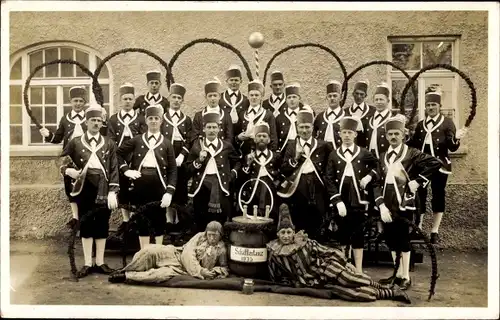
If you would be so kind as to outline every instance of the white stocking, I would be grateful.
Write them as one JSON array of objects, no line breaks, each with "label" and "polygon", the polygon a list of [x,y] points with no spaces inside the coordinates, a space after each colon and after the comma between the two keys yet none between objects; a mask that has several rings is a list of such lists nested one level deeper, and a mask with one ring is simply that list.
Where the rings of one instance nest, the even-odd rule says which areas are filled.
[{"label": "white stocking", "polygon": [[[401,254],[399,267],[396,274],[396,277],[401,278],[403,277],[403,267],[402,258],[402,254]],[[391,253],[393,260],[394,264],[396,264],[396,253],[395,251],[391,251]]]},{"label": "white stocking", "polygon": [[96,265],[99,266],[103,264],[104,264],[104,255],[105,249],[106,239],[95,239],[96,247]]},{"label": "white stocking", "polygon": [[439,227],[440,226],[443,215],[443,212],[435,212],[434,215],[432,230],[431,232],[434,233],[438,233]]},{"label": "white stocking", "polygon": [[91,267],[92,265],[92,252],[93,238],[82,238],[83,253],[84,253],[85,266]]}]

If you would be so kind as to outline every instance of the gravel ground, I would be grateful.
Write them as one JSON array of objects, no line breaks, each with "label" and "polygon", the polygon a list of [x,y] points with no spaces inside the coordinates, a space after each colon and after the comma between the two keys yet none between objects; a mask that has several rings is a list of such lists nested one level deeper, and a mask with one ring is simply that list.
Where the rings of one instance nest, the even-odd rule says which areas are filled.
[{"label": "gravel ground", "polygon": [[[339,300],[329,300],[307,297],[257,292],[249,296],[236,291],[189,289],[137,286],[108,283],[106,275],[92,275],[75,283],[64,279],[69,273],[69,265],[65,246],[54,240],[35,240],[31,241],[11,240],[11,304],[58,305],[159,305],[182,306],[186,305],[223,306],[360,306],[374,307],[383,306],[389,307],[408,306],[397,302],[385,300],[369,303],[356,303]],[[463,252],[447,250],[438,252],[439,278],[434,298],[427,303],[430,274],[430,259],[425,255],[423,264],[417,264],[411,275],[414,284],[408,293],[412,300],[412,307],[487,307],[487,251]],[[392,271],[388,266],[375,266],[365,268],[367,273],[377,279],[389,276]],[[114,253],[108,253],[106,259],[111,268],[121,267],[121,257]],[[76,260],[78,268],[82,265],[83,260],[80,242],[76,246]]]}]

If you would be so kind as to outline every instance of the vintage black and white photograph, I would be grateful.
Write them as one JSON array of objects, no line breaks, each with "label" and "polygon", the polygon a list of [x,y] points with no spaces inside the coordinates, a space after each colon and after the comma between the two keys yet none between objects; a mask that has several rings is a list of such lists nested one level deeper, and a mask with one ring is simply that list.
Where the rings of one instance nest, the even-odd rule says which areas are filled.
[{"label": "vintage black and white photograph", "polygon": [[498,307],[498,12],[498,3],[358,3],[228,2],[2,1],[2,218],[2,317],[184,318],[499,318]]}]

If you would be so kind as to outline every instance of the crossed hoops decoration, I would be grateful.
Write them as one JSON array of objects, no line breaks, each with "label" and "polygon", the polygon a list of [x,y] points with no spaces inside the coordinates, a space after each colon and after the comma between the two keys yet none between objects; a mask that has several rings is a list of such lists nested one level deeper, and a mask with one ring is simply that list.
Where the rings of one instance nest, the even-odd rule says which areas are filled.
[{"label": "crossed hoops decoration", "polygon": [[[92,79],[92,90],[98,104],[102,106],[104,101],[103,92],[98,80],[101,70],[107,62],[116,56],[130,52],[143,53],[157,60],[166,70],[166,79],[167,89],[175,81],[172,71],[175,63],[183,52],[197,44],[203,43],[217,45],[232,51],[241,60],[249,81],[254,80],[248,63],[239,50],[230,44],[213,38],[200,38],[186,44],[176,52],[168,63],[156,54],[148,50],[140,48],[127,48],[116,51],[105,57],[93,72],[77,61],[69,59],[60,59],[48,62],[38,66],[31,72],[24,85],[23,96],[26,111],[33,122],[39,128],[43,128],[32,112],[29,102],[28,92],[31,80],[38,71],[47,66],[57,64],[72,64],[77,66]],[[375,65],[388,65],[400,71],[408,80],[402,92],[399,104],[401,114],[406,116],[404,103],[409,90],[411,89],[414,97],[418,96],[417,89],[414,84],[422,73],[439,68],[448,70],[458,74],[467,84],[470,90],[470,112],[464,126],[469,127],[476,114],[477,100],[476,90],[472,81],[465,73],[449,64],[434,64],[423,68],[411,76],[402,68],[390,61],[384,60],[377,60],[364,63],[348,74],[342,61],[334,51],[323,45],[315,43],[305,43],[288,46],[275,53],[266,65],[263,77],[263,84],[265,85],[267,74],[274,60],[282,54],[295,49],[311,47],[320,49],[333,56],[339,66],[344,77],[342,87],[342,99],[339,105],[344,106],[347,97],[349,80],[361,70],[367,67]],[[417,225],[405,218],[396,215],[395,219],[401,219],[415,230],[418,236],[423,239],[431,258],[432,268],[428,302],[434,294],[437,280],[439,276],[437,268],[437,259],[435,250],[428,238]],[[74,257],[74,244],[79,223],[74,221],[67,224],[71,229],[68,245],[68,252],[71,268],[72,280],[76,281],[76,269]],[[415,97],[407,123],[411,124],[418,110],[418,102]],[[140,217],[147,207],[160,205],[158,201],[147,204],[139,208],[134,216]],[[394,276],[399,268],[401,252],[397,252],[394,270]],[[358,232],[362,232],[365,227],[380,218],[372,217],[365,222]],[[259,75],[258,49],[254,54],[257,78]],[[126,263],[125,256],[122,263]]]}]

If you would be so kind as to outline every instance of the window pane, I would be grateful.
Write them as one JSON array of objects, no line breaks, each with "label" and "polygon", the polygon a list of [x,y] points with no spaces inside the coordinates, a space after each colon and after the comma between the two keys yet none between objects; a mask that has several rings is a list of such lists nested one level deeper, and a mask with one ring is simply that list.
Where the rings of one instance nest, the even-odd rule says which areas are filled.
[{"label": "window pane", "polygon": [[420,52],[420,45],[422,44],[416,43],[398,43],[396,44],[392,44],[392,60],[396,65],[405,70],[420,70],[420,59],[421,61]]},{"label": "window pane", "polygon": [[31,127],[30,125],[30,143],[41,143],[43,142],[43,138],[39,131],[39,130],[36,126],[32,125]]},{"label": "window pane", "polygon": [[[74,77],[74,65],[70,64],[61,64],[61,77]],[[61,59],[69,59],[74,60],[74,50],[71,48],[61,48]]]},{"label": "window pane", "polygon": [[[31,109],[32,111],[32,115],[40,122],[42,122],[42,107],[33,107],[32,105]],[[30,123],[33,124],[35,123],[33,121],[30,117]]]},{"label": "window pane", "polygon": [[453,104],[453,85],[454,77],[448,78],[425,78],[425,93],[432,90],[436,90],[441,92],[441,103],[442,107],[441,110],[443,114],[447,114],[453,116],[453,111],[455,107]]},{"label": "window pane", "polygon": [[45,116],[44,123],[53,123],[51,124],[57,123],[57,107],[45,107]]},{"label": "window pane", "polygon": [[22,78],[22,60],[20,57],[15,64],[13,66],[11,70],[10,77],[11,80],[17,80]]},{"label": "window pane", "polygon": [[43,103],[42,100],[42,87],[31,87],[30,90],[30,104],[37,104],[41,105]]},{"label": "window pane", "polygon": [[423,59],[424,67],[434,64],[452,64],[452,42],[427,42],[423,44]]},{"label": "window pane", "polygon": [[57,87],[45,87],[45,104],[57,104]]},{"label": "window pane", "polygon": [[[100,74],[99,75],[99,79],[104,78],[109,78],[109,74],[108,69],[106,65],[104,65],[102,69]],[[96,64],[98,65],[100,64],[102,60],[98,57],[96,57]]]},{"label": "window pane", "polygon": [[13,145],[22,145],[22,127],[20,126],[10,126],[10,144]]},{"label": "window pane", "polygon": [[[400,110],[400,106],[399,104],[401,99],[401,95],[403,90],[407,83],[406,79],[402,80],[392,80],[392,105],[394,109]],[[415,97],[411,88],[406,95],[404,103],[405,111],[405,115],[409,118],[411,114],[413,107],[414,103],[416,103],[418,108],[418,97]],[[418,121],[418,109],[412,122],[410,125],[415,125]],[[415,87],[418,94],[418,83],[415,83]]]},{"label": "window pane", "polygon": [[16,106],[10,106],[10,124],[22,124],[22,107]]},{"label": "window pane", "polygon": [[[43,51],[41,50],[39,51],[34,53],[29,56],[30,64],[30,74],[33,72],[36,67],[42,64],[43,64]],[[35,77],[43,77],[43,69],[42,67],[35,75]]]},{"label": "window pane", "polygon": [[22,86],[18,85],[11,85],[10,88],[10,103],[13,104],[18,104],[18,105],[22,104]]},{"label": "window pane", "polygon": [[[45,50],[45,62],[50,62],[58,59],[58,48],[53,48]],[[59,64],[53,64],[55,65],[50,65],[44,68],[46,69],[45,74],[46,77],[56,77],[60,76],[58,74]]]},{"label": "window pane", "polygon": [[103,94],[103,99],[105,104],[108,103],[109,103],[109,85],[101,85]]},{"label": "window pane", "polygon": [[[76,51],[76,61],[82,63],[84,66],[88,68],[89,66],[89,56],[87,53],[77,50]],[[76,75],[78,76],[82,76],[87,77],[88,75],[81,70],[77,65],[76,70]]]}]

